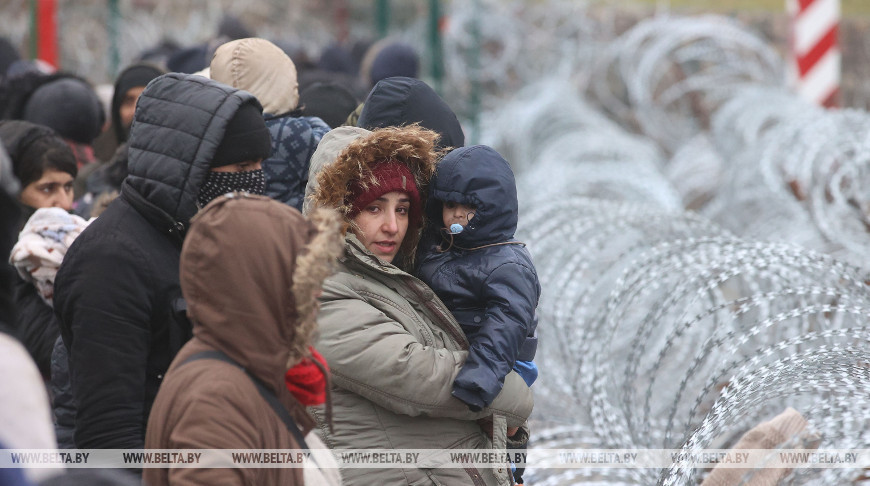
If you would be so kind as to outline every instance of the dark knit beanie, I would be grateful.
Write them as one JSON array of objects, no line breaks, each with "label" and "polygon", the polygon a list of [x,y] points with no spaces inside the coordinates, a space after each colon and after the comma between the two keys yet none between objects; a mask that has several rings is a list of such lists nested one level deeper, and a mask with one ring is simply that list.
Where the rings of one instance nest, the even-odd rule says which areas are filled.
[{"label": "dark knit beanie", "polygon": [[246,103],[239,108],[228,124],[224,136],[215,153],[211,167],[219,167],[246,161],[265,159],[271,155],[272,147],[271,135],[265,124],[261,109],[254,103]]},{"label": "dark knit beanie", "polygon": [[34,91],[24,106],[23,119],[30,122],[50,127],[62,137],[78,143],[89,145],[101,133],[105,115],[102,105],[93,88],[84,81],[71,77],[64,77],[44,84]]},{"label": "dark knit beanie", "polygon": [[422,225],[422,215],[421,198],[414,177],[406,165],[396,161],[391,160],[376,164],[371,170],[370,176],[365,177],[364,181],[356,180],[351,185],[347,203],[352,207],[348,215],[352,219],[370,204],[383,195],[394,191],[408,194],[410,201],[409,222],[411,227],[418,227]]}]

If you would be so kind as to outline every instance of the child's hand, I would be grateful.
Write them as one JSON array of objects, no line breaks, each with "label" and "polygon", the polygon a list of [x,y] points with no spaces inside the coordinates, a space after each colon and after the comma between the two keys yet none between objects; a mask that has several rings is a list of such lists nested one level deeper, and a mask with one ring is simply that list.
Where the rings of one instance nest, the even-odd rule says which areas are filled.
[{"label": "child's hand", "polygon": [[517,433],[517,432],[519,429],[519,427],[508,427],[507,432],[507,436],[510,437]]}]

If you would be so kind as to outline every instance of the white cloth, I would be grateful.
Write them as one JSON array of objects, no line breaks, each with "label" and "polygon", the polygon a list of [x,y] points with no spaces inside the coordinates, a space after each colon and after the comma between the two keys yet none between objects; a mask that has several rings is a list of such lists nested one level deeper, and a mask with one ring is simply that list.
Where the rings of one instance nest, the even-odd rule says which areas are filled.
[{"label": "white cloth", "polygon": [[340,486],[342,482],[338,464],[332,452],[322,441],[313,430],[304,438],[314,460],[306,462],[303,474],[304,482],[306,486]]},{"label": "white cloth", "polygon": [[[15,339],[0,332],[0,374],[3,378],[3,384],[0,388],[0,442],[5,448],[22,449],[57,449],[56,440],[48,396],[41,376],[36,365],[24,347]],[[61,473],[64,469],[41,468],[25,469],[26,478],[36,482]]]},{"label": "white cloth", "polygon": [[86,228],[89,222],[78,216],[70,214],[60,208],[41,208],[36,211],[27,222],[11,252],[9,262],[14,265],[20,275],[25,281],[33,283],[42,299],[51,307],[55,276],[68,248],[79,234]]}]

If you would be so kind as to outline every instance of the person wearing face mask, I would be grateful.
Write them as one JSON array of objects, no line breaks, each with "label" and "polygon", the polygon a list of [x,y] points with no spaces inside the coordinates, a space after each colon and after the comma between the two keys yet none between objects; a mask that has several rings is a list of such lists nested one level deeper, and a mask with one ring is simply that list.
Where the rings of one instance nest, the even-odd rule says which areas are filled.
[{"label": "person wearing face mask", "polygon": [[[73,201],[72,183],[77,171],[75,159],[72,152],[65,142],[50,128],[24,121],[0,121],[0,140],[10,156],[14,175],[21,183],[21,190],[17,197],[22,216],[16,223],[16,234],[22,230],[27,222],[36,211],[43,208],[55,208],[62,214],[71,209]],[[29,282],[24,276],[33,277],[29,271],[18,272],[13,298],[17,310],[14,325],[15,331],[36,363],[44,379],[49,378],[51,352],[59,331],[51,308],[42,297],[48,292],[50,298],[50,286],[43,293],[31,278]],[[30,257],[30,253],[22,248],[19,252],[22,266],[40,259]],[[59,257],[60,252],[52,252],[51,258]],[[75,226],[81,226],[85,221],[77,221]]]},{"label": "person wearing face mask", "polygon": [[128,141],[129,174],[123,183],[119,197],[72,244],[55,280],[54,305],[69,358],[72,393],[78,408],[75,421],[74,441],[77,448],[142,448],[150,409],[164,375],[176,353],[192,334],[179,283],[179,256],[191,218],[214,197],[233,190],[261,194],[264,182],[260,162],[271,153],[271,140],[263,120],[261,106],[253,95],[199,76],[168,73],[152,81],[139,98]]}]

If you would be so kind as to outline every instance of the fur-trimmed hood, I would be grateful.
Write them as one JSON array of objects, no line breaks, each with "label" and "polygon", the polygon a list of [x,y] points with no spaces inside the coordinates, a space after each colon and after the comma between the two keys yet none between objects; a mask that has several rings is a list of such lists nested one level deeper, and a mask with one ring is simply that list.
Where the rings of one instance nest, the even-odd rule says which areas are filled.
[{"label": "fur-trimmed hood", "polygon": [[183,294],[188,304],[188,315],[194,324],[193,335],[205,343],[224,352],[275,390],[283,387],[284,373],[307,354],[316,326],[317,296],[323,281],[334,269],[334,264],[342,249],[339,218],[334,211],[319,209],[307,220],[295,209],[266,197],[236,193],[215,199],[194,218],[181,253],[180,280]]},{"label": "fur-trimmed hood", "polygon": [[[423,128],[416,124],[403,127],[389,127],[375,130],[367,134],[353,138],[331,163],[320,163],[318,174],[310,174],[309,181],[316,179],[311,199],[312,206],[336,209],[344,217],[345,231],[353,226],[353,222],[348,216],[351,210],[350,189],[352,181],[361,181],[364,190],[378,181],[372,177],[371,167],[382,161],[394,160],[406,165],[413,175],[425,208],[425,195],[439,155],[435,148],[438,137],[437,133]],[[409,230],[401,247],[398,267],[407,267],[411,264],[424,222],[411,222],[414,231]]]}]

